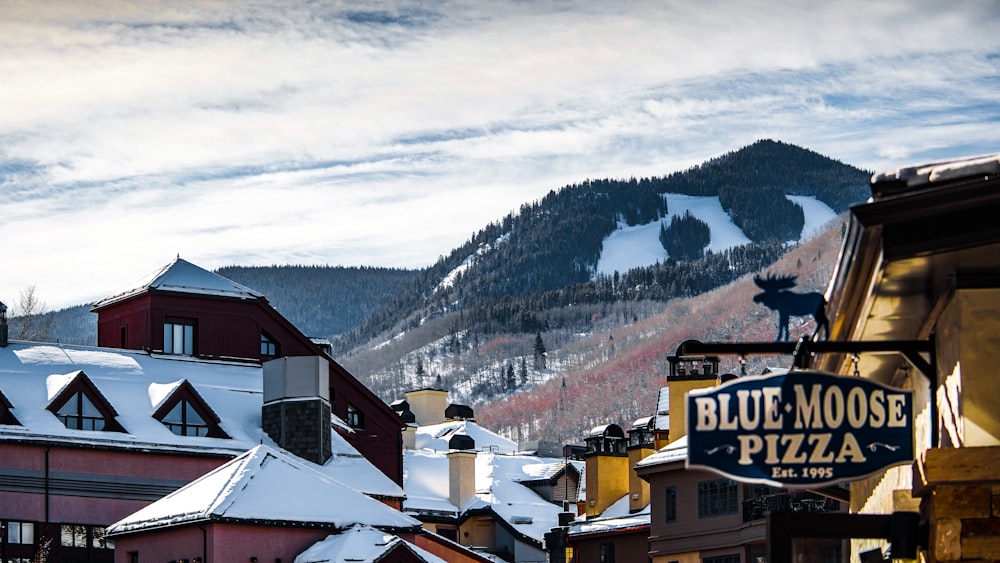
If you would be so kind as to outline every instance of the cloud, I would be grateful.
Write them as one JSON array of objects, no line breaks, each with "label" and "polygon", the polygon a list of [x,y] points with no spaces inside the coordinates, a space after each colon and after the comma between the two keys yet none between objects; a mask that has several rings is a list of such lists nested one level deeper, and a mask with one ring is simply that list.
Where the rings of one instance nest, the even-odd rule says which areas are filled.
[{"label": "cloud", "polygon": [[50,304],[64,306],[97,297],[169,261],[177,252],[207,267],[238,263],[315,263],[422,267],[459,245],[476,230],[554,189],[589,178],[664,175],[765,137],[795,143],[861,167],[879,170],[905,161],[997,151],[1000,42],[994,33],[1000,15],[991,1],[834,1],[811,6],[796,2],[710,0],[698,3],[482,2],[478,1],[329,3],[196,1],[147,4],[111,1],[80,3],[67,1],[10,5],[0,26],[0,60],[5,76],[0,115],[0,237],[19,242],[4,255],[19,267],[0,281],[0,300],[13,300],[19,289],[33,282]]}]

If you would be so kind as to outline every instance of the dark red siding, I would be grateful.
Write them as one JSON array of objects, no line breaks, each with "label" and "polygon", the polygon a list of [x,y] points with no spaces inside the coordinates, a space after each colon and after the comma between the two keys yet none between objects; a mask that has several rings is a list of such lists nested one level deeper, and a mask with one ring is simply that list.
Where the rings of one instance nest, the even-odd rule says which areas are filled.
[{"label": "dark red siding", "polygon": [[[163,352],[163,325],[166,320],[190,319],[195,325],[195,356],[202,358],[260,362],[260,336],[263,331],[278,344],[280,356],[324,355],[323,351],[263,299],[248,300],[184,293],[158,292],[154,290],[94,310],[98,313],[98,346]],[[364,426],[352,433],[343,433],[349,443],[394,481],[402,485],[402,421],[394,411],[341,366],[327,356],[330,363],[330,383],[333,414],[346,421],[348,403],[364,413]],[[122,343],[123,328],[126,339]]]}]

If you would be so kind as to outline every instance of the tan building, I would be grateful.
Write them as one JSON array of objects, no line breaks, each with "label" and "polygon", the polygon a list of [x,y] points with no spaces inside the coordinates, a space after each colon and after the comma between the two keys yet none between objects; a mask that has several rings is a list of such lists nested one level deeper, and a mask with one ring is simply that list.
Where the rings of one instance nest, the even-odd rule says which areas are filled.
[{"label": "tan building", "polygon": [[[936,163],[892,171],[872,177],[872,201],[852,208],[850,229],[828,294],[832,342],[901,342],[899,353],[819,354],[813,368],[843,374],[852,374],[914,391],[915,443],[918,460],[911,466],[900,466],[851,485],[851,511],[869,515],[918,510],[930,533],[920,558],[929,561],[1000,561],[1000,386],[996,375],[1000,359],[1000,170],[1000,156]],[[885,540],[854,540],[852,552],[892,549]]]}]

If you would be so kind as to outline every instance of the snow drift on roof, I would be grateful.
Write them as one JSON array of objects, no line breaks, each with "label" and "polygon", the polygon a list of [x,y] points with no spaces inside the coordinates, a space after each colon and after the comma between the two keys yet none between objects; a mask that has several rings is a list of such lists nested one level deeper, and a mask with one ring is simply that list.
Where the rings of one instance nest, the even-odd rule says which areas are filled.
[{"label": "snow drift on roof", "polygon": [[418,521],[346,486],[285,453],[265,445],[260,445],[161,499],[113,524],[108,533],[123,533],[207,520],[225,520],[266,521],[330,526],[344,528],[356,524],[395,528],[413,528],[421,525]]},{"label": "snow drift on roof", "polygon": [[331,535],[309,547],[295,558],[293,563],[332,563],[347,562],[372,563],[379,561],[391,550],[400,544],[416,556],[418,560],[427,563],[446,563],[444,560],[396,536],[385,533],[366,525],[355,525],[341,534]]}]

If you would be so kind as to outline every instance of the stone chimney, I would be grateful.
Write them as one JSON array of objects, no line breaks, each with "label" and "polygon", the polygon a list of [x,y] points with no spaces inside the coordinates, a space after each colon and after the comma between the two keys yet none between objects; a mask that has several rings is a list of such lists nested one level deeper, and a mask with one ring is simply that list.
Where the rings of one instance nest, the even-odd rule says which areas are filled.
[{"label": "stone chimney", "polygon": [[7,308],[1,301],[0,304],[0,348],[8,346],[8,337]]},{"label": "stone chimney", "polygon": [[467,440],[458,441],[453,438],[448,445],[463,449],[450,449],[447,455],[449,464],[449,501],[460,510],[475,496],[476,486],[476,480],[475,471],[477,454],[474,450],[474,440],[466,435]]},{"label": "stone chimney", "polygon": [[406,400],[409,404],[410,409],[414,415],[418,426],[423,426],[441,423],[444,421],[448,391],[436,389],[427,388],[413,391],[406,392]]},{"label": "stone chimney", "polygon": [[332,454],[331,436],[332,428],[332,419],[329,395],[329,365],[327,360],[320,356],[279,357],[263,364],[264,400],[262,411],[262,426],[264,431],[281,447],[298,456],[318,464],[324,464]]}]

